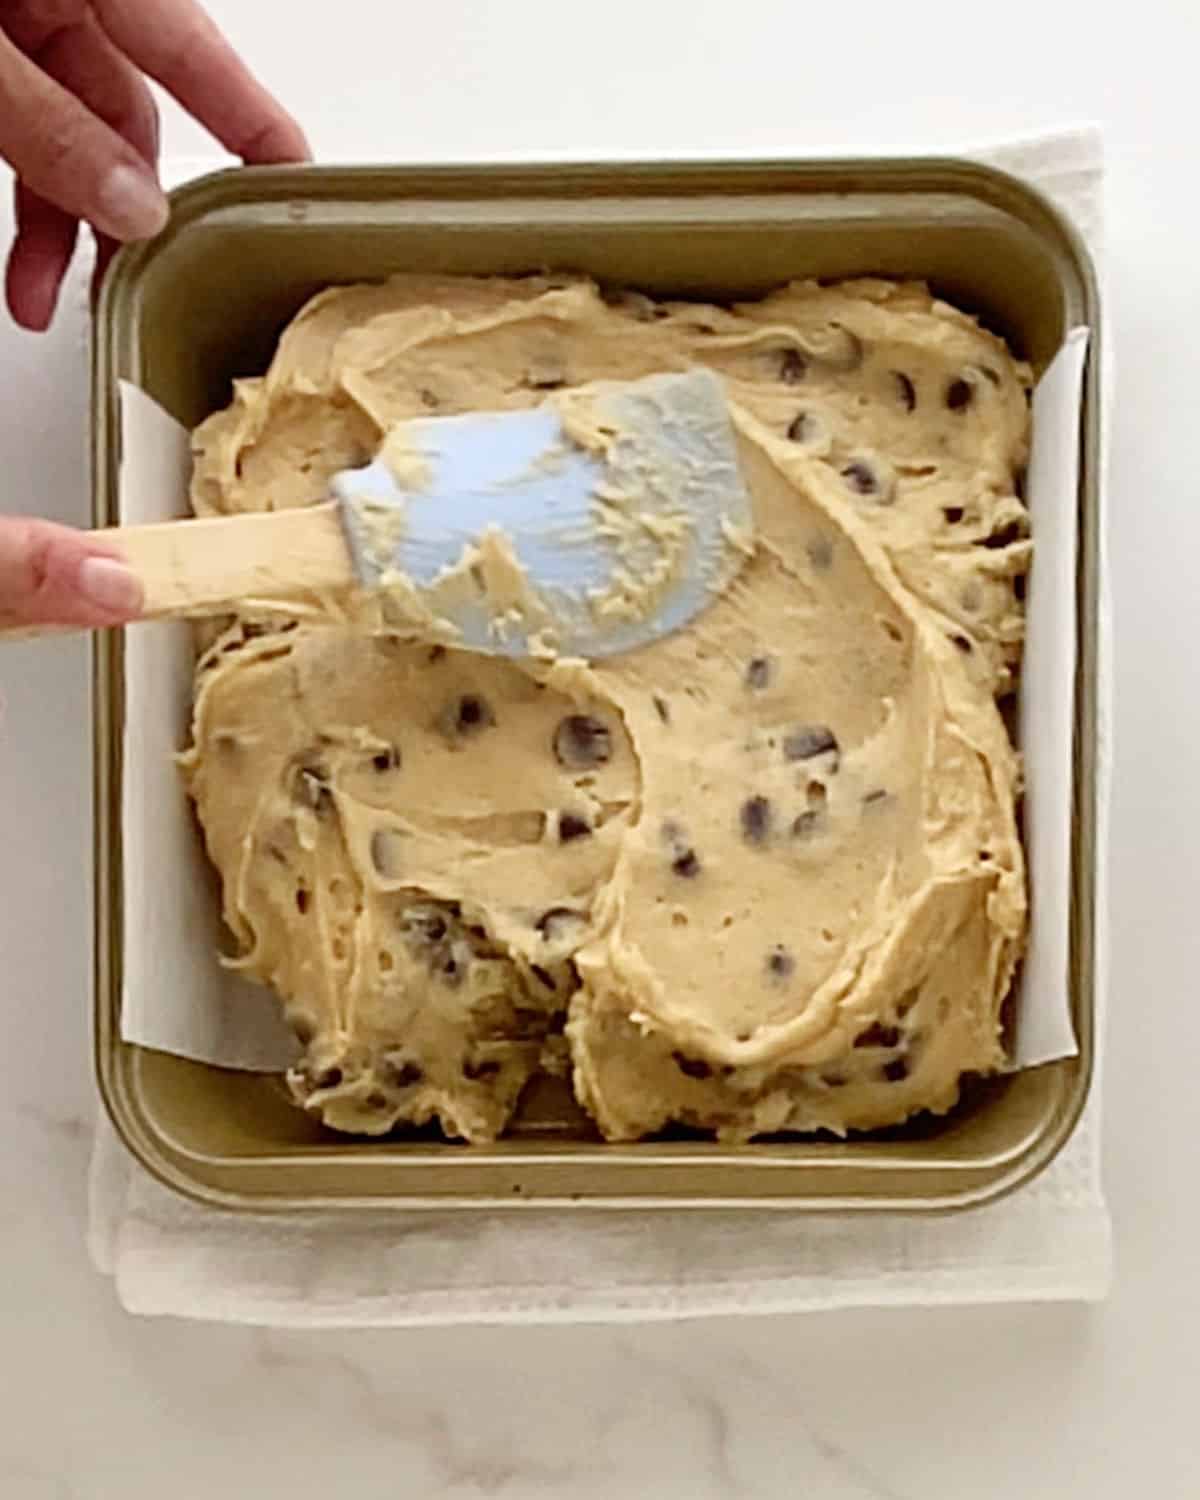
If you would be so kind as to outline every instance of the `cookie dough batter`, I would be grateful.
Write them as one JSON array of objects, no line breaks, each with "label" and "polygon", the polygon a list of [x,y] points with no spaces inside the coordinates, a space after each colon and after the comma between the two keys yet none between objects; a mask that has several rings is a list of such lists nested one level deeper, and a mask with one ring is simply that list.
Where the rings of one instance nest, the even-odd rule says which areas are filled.
[{"label": "cookie dough batter", "polygon": [[565,1031],[576,1093],[608,1139],[631,1139],[678,1121],[736,1140],[780,1129],[871,1129],[954,1104],[962,1075],[1002,1066],[1000,1011],[1025,937],[1025,876],[1015,817],[1020,768],[995,702],[1015,687],[1030,544],[1018,486],[1027,451],[1029,374],[997,339],[914,283],[798,284],[734,309],[602,294],[583,280],[405,278],[319,294],[291,324],[265,377],[237,382],[233,403],[196,430],[193,503],[200,514],[306,505],[323,499],[333,472],[369,460],[408,417],[526,406],[561,388],[706,364],[726,380],[755,511],[756,544],[733,586],[684,632],[605,662],[506,662],[369,629],[356,615],[243,613],[212,640],[198,663],[193,745],[184,768],[222,885],[239,967],[277,989],[308,1051],[288,1080],[298,1101],[337,1129],[378,1134],[400,1121],[438,1121],[448,1134],[485,1141],[502,1131],[532,1073],[559,1063]]}]

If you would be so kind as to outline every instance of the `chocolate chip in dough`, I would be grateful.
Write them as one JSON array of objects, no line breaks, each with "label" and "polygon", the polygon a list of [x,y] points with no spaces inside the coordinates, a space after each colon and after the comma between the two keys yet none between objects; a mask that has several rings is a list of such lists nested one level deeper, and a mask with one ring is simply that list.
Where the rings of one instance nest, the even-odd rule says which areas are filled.
[{"label": "chocolate chip in dough", "polygon": [[916,390],[912,380],[906,373],[895,371],[894,376],[901,403],[907,413],[914,412],[917,403]]},{"label": "chocolate chip in dough", "polygon": [[810,412],[802,411],[793,418],[787,427],[787,436],[790,441],[802,444],[814,441],[819,434],[820,425]]},{"label": "chocolate chip in dough", "polygon": [[427,660],[429,664],[435,664],[443,660],[447,654],[446,648],[441,645],[434,645],[429,649]]},{"label": "chocolate chip in dough", "polygon": [[786,384],[798,384],[804,379],[807,369],[807,362],[797,350],[789,348],[781,352],[778,358],[778,379]]},{"label": "chocolate chip in dough", "polygon": [[788,950],[782,945],[776,945],[768,953],[766,963],[767,974],[774,980],[784,980],[790,977],[795,969],[795,960]]},{"label": "chocolate chip in dough", "polygon": [[773,814],[770,801],[765,796],[757,795],[748,799],[742,804],[739,815],[742,832],[746,841],[754,845],[760,845],[766,842],[769,836],[773,819]]},{"label": "chocolate chip in dough", "polygon": [[708,1063],[700,1059],[691,1058],[680,1052],[676,1051],[672,1055],[673,1060],[680,1071],[688,1077],[699,1080],[708,1079],[711,1075],[712,1069]]},{"label": "chocolate chip in dough", "polygon": [[336,1066],[331,1066],[308,1075],[308,1081],[314,1091],[325,1090],[339,1087],[344,1080],[343,1070]]},{"label": "chocolate chip in dough", "polygon": [[560,764],[571,770],[593,769],[608,762],[612,754],[612,737],[609,728],[593,715],[569,715],[560,722],[555,732],[553,743],[555,755]]},{"label": "chocolate chip in dough", "polygon": [[782,746],[784,759],[789,762],[805,761],[830,753],[835,757],[835,770],[840,753],[838,741],[832,730],[828,726],[815,724],[796,727],[785,735]]},{"label": "chocolate chip in dough", "polygon": [[665,725],[671,724],[671,715],[669,705],[665,699],[659,695],[654,695],[652,700],[654,705],[655,710],[661,722]]},{"label": "chocolate chip in dough", "polygon": [[1011,521],[988,535],[977,544],[991,550],[1002,550],[1022,540],[1024,535],[1022,524],[1018,521]]},{"label": "chocolate chip in dough", "polygon": [[392,746],[385,750],[374,754],[371,759],[371,765],[375,771],[382,774],[399,768],[401,763],[401,756],[398,747]]},{"label": "chocolate chip in dough", "polygon": [[949,410],[957,412],[965,411],[972,401],[974,396],[973,386],[965,379],[958,377],[951,381],[946,389],[945,398],[945,404]]},{"label": "chocolate chip in dough", "polygon": [[901,1039],[901,1032],[899,1028],[876,1021],[856,1037],[853,1046],[857,1048],[877,1047],[882,1048],[891,1048],[897,1046]]},{"label": "chocolate chip in dough", "polygon": [[1012,580],[1012,586],[1015,598],[1019,602],[1025,602],[1027,590],[1027,574],[1016,574]]},{"label": "chocolate chip in dough", "polygon": [[863,460],[859,459],[848,464],[840,472],[851,490],[860,496],[869,497],[881,494],[882,488],[879,478],[875,470]]},{"label": "chocolate chip in dough", "polygon": [[746,687],[752,691],[764,691],[769,685],[772,673],[772,664],[769,657],[759,656],[751,659],[747,665],[744,678]]},{"label": "chocolate chip in dough", "polygon": [[973,650],[972,643],[968,637],[960,633],[956,633],[949,637],[953,644],[959,651],[965,655],[971,654]]},{"label": "chocolate chip in dough", "polygon": [[682,878],[689,879],[697,877],[701,872],[701,863],[694,849],[689,847],[678,854],[673,858],[671,866],[673,873]]},{"label": "chocolate chip in dough", "polygon": [[863,806],[878,806],[887,800],[889,795],[886,789],[881,788],[877,788],[866,794],[863,798]]},{"label": "chocolate chip in dough", "polygon": [[442,711],[438,720],[438,727],[443,736],[452,743],[468,739],[495,725],[495,715],[487,701],[479,695],[468,693],[451,700]]},{"label": "chocolate chip in dough", "polygon": [[902,1081],[909,1076],[909,1066],[907,1060],[903,1057],[897,1057],[886,1062],[882,1070],[884,1079],[893,1083]]},{"label": "chocolate chip in dough", "polygon": [[424,1073],[421,1067],[401,1053],[392,1053],[384,1054],[379,1066],[379,1073],[392,1088],[403,1089],[412,1087],[423,1081]]},{"label": "chocolate chip in dough", "polygon": [[302,916],[308,912],[310,904],[310,894],[308,890],[303,887],[298,887],[295,893],[295,904],[298,911]]},{"label": "chocolate chip in dough", "polygon": [[956,525],[962,521],[964,515],[964,511],[963,507],[953,506],[943,508],[943,516],[946,523],[950,525]]},{"label": "chocolate chip in dough", "polygon": [[501,1063],[494,1059],[487,1059],[477,1060],[469,1059],[463,1062],[461,1071],[464,1077],[472,1081],[479,1081],[496,1076],[501,1070]]},{"label": "chocolate chip in dough", "polygon": [[561,843],[567,843],[582,838],[590,836],[593,831],[587,820],[573,813],[559,813],[558,828],[559,839]]}]

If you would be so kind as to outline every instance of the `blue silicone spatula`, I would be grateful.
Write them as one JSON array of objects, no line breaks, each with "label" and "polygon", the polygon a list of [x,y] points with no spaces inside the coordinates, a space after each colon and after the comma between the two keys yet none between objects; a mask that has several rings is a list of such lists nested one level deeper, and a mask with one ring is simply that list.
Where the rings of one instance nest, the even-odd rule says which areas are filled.
[{"label": "blue silicone spatula", "polygon": [[146,618],[214,613],[253,604],[286,609],[289,602],[335,595],[353,583],[378,596],[385,624],[477,651],[516,657],[542,652],[596,658],[629,651],[680,628],[711,602],[736,574],[749,550],[753,520],[722,384],[711,372],[699,370],[571,391],[534,409],[411,420],[391,430],[373,463],[334,476],[331,501],[308,508],[111,529],[107,534],[144,581]]}]

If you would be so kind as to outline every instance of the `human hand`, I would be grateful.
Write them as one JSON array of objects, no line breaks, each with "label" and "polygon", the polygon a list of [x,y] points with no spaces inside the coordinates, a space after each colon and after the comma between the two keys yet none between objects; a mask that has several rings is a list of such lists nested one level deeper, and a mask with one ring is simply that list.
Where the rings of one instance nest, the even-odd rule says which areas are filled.
[{"label": "human hand", "polygon": [[101,627],[119,624],[138,615],[142,602],[141,582],[109,546],[100,543],[89,533],[34,518],[0,517],[0,629],[47,624]]},{"label": "human hand", "polygon": [[[14,169],[17,234],[8,261],[6,292],[11,315],[25,328],[42,331],[49,325],[82,222],[96,231],[101,270],[119,243],[151,236],[165,227],[168,209],[157,179],[158,116],[146,77],[156,80],[228,150],[250,164],[305,160],[309,149],[299,126],[255,79],[195,0],[2,0],[0,7],[0,154]],[[7,606],[0,586],[0,613]]]}]

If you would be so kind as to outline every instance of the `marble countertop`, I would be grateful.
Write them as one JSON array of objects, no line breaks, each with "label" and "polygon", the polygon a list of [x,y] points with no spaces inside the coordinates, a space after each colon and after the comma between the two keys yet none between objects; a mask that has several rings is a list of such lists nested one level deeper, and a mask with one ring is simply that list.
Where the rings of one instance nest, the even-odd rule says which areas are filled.
[{"label": "marble countertop", "polygon": [[[1117,1285],[1108,1304],[861,1312],[672,1325],[303,1334],[129,1319],[89,1265],[83,1243],[93,1093],[88,1036],[86,649],[76,641],[7,648],[0,670],[0,998],[12,1025],[0,1065],[0,1491],[6,1500],[205,1500],[221,1494],[471,1497],[794,1497],[846,1500],[983,1500],[1192,1496],[1200,1463],[1194,1395],[1200,1384],[1197,1174],[1200,930],[1193,913],[1200,884],[1200,705],[1191,640],[1200,522],[1192,443],[1200,375],[1194,103],[1200,15],[1166,0],[1147,0],[1133,29],[1126,14],[1013,0],[985,31],[950,0],[901,7],[869,1],[821,15],[793,3],[609,0],[591,29],[560,3],[346,0],[331,9],[223,0],[211,7],[237,43],[301,116],[320,155],[439,160],[532,155],[800,154],[817,147],[941,147],[1091,119],[1106,126],[1110,156],[1110,305],[1118,362],[1111,507],[1117,619],[1117,754],[1113,838],[1113,987],[1106,1087],[1106,1179],[1116,1225]],[[86,383],[75,335],[62,328],[39,341],[0,326],[2,506],[83,521]],[[168,152],[201,150],[200,131],[171,111],[163,129]]]}]

